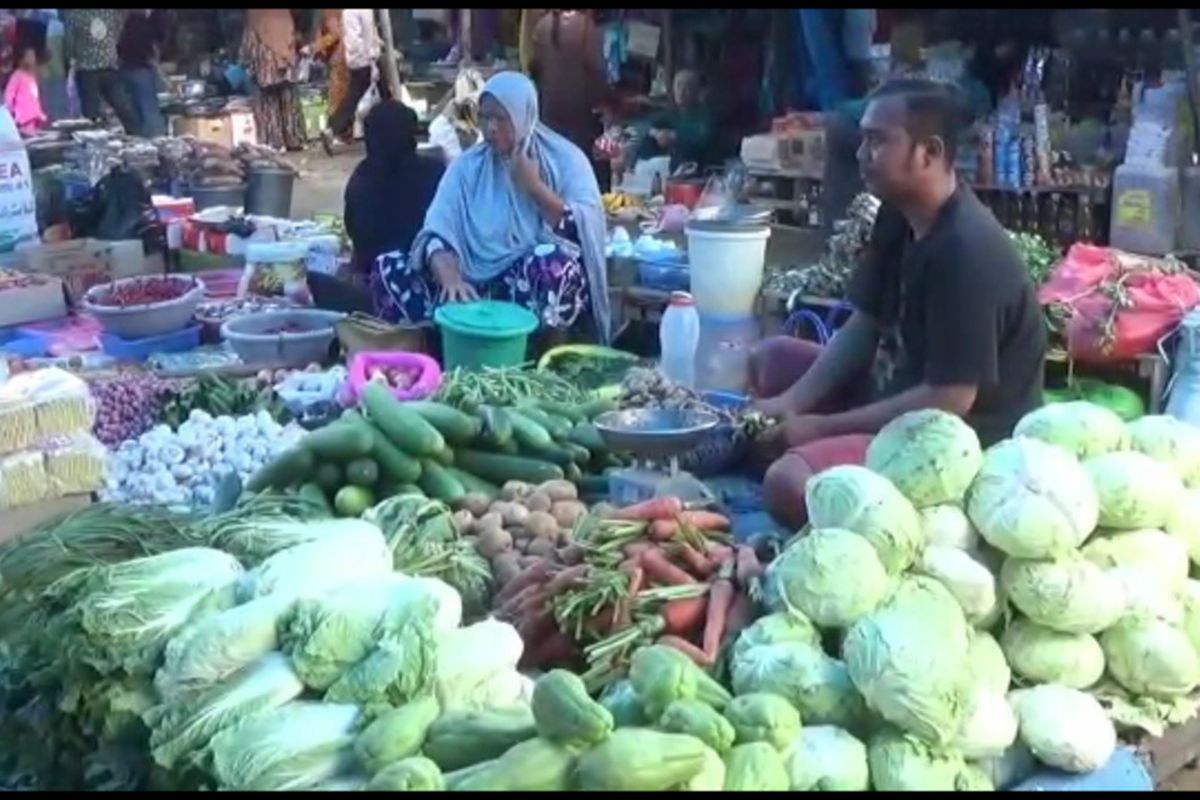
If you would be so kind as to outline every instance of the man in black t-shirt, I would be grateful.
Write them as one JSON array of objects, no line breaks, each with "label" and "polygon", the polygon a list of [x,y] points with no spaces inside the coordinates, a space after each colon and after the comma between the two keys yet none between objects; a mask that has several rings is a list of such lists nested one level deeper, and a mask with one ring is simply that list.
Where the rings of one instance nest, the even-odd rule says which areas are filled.
[{"label": "man in black t-shirt", "polygon": [[863,139],[857,154],[867,187],[884,201],[867,250],[849,284],[851,317],[823,351],[793,338],[763,341],[751,358],[751,386],[761,410],[782,420],[765,439],[786,453],[769,468],[764,485],[768,508],[780,522],[803,524],[806,477],[829,466],[860,461],[870,436],[894,418],[912,410],[938,408],[961,416],[976,429],[985,446],[1008,436],[1019,417],[1040,405],[1046,332],[1034,290],[1019,255],[1003,228],[967,187],[958,184],[953,167],[962,106],[953,88],[922,80],[891,81],[872,96],[861,124]]}]

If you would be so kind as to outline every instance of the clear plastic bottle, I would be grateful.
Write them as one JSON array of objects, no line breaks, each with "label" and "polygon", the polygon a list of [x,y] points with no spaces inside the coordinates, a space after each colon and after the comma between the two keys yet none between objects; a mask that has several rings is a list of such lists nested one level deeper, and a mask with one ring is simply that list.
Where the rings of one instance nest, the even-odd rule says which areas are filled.
[{"label": "clear plastic bottle", "polygon": [[688,388],[695,388],[695,362],[700,333],[700,321],[692,296],[686,292],[672,292],[668,308],[663,315],[660,327],[661,364],[663,372],[672,380]]}]

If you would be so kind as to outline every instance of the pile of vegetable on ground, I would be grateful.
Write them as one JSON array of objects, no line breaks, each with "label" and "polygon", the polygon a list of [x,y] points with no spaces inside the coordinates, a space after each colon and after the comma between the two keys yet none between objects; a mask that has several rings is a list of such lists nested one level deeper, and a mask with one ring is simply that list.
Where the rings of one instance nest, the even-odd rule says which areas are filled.
[{"label": "pile of vegetable on ground", "polygon": [[[112,487],[147,505],[99,503],[0,546],[0,786],[6,789],[325,790],[987,790],[1009,787],[1042,764],[1083,773],[1105,764],[1122,734],[1158,733],[1195,715],[1200,671],[1200,580],[1200,432],[1168,417],[1145,416],[1129,421],[1086,401],[1051,404],[1022,419],[1013,438],[985,451],[962,420],[934,411],[905,415],[874,438],[864,467],[840,466],[813,477],[806,492],[809,524],[764,565],[719,510],[660,496],[623,508],[592,502],[618,458],[606,451],[590,418],[612,406],[550,371],[453,372],[429,401],[399,402],[381,382],[367,385],[360,406],[317,432],[279,426],[265,409],[235,420],[193,410],[179,430],[155,429],[116,452]],[[198,510],[211,499],[195,475],[231,468],[244,479],[243,496],[227,511]],[[637,371],[627,376],[625,401],[664,405],[704,402]]]}]

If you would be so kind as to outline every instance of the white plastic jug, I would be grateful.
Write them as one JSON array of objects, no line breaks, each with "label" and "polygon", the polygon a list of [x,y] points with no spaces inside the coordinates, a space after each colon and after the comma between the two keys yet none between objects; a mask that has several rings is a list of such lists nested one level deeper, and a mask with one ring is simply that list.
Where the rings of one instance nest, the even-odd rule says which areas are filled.
[{"label": "white plastic jug", "polygon": [[771,232],[768,226],[741,227],[737,226],[689,225],[686,230],[690,268],[690,289],[700,314],[729,318],[753,315],[763,278],[766,246]]},{"label": "white plastic jug", "polygon": [[692,296],[685,292],[674,292],[671,296],[670,303],[663,315],[660,327],[660,355],[662,370],[669,379],[688,388],[695,388],[695,362],[700,333],[700,321]]},{"label": "white plastic jug", "polygon": [[38,237],[35,198],[32,185],[32,173],[26,149],[13,120],[7,109],[0,106],[0,252],[12,252],[18,244],[37,241]]}]

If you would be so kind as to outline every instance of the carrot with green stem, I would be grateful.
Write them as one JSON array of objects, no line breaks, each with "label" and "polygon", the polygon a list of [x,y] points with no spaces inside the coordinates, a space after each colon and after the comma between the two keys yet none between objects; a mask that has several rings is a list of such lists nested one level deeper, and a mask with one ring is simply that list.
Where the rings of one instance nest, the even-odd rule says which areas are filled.
[{"label": "carrot with green stem", "polygon": [[760,562],[753,547],[744,544],[737,546],[735,557],[736,569],[735,574],[736,582],[745,589],[765,572],[764,568]]},{"label": "carrot with green stem", "polygon": [[684,511],[672,518],[656,520],[650,524],[649,537],[655,541],[667,541],[693,531],[693,538],[703,538],[699,534],[724,532],[730,530],[730,522],[727,516],[714,512],[701,510]]},{"label": "carrot with green stem", "polygon": [[664,551],[660,548],[651,548],[642,552],[640,556],[640,566],[644,569],[645,578],[650,582],[670,586],[683,586],[697,583],[696,579],[679,567],[672,563]]},{"label": "carrot with green stem", "polygon": [[701,645],[702,651],[711,661],[715,661],[727,627],[729,614],[737,592],[731,577],[723,575],[711,584],[708,596],[707,616],[705,622]]},{"label": "carrot with green stem", "polygon": [[656,644],[670,647],[684,654],[698,666],[705,668],[711,667],[715,662],[715,658],[711,657],[702,649],[691,642],[678,636],[667,634],[658,638]]},{"label": "carrot with green stem", "polygon": [[716,566],[708,558],[686,542],[682,542],[675,548],[675,552],[686,569],[693,575],[701,579],[706,579],[716,570]]},{"label": "carrot with green stem", "polygon": [[617,510],[611,514],[609,518],[615,520],[651,522],[657,520],[672,519],[684,512],[684,504],[678,497],[669,496],[665,497],[655,497]]}]

